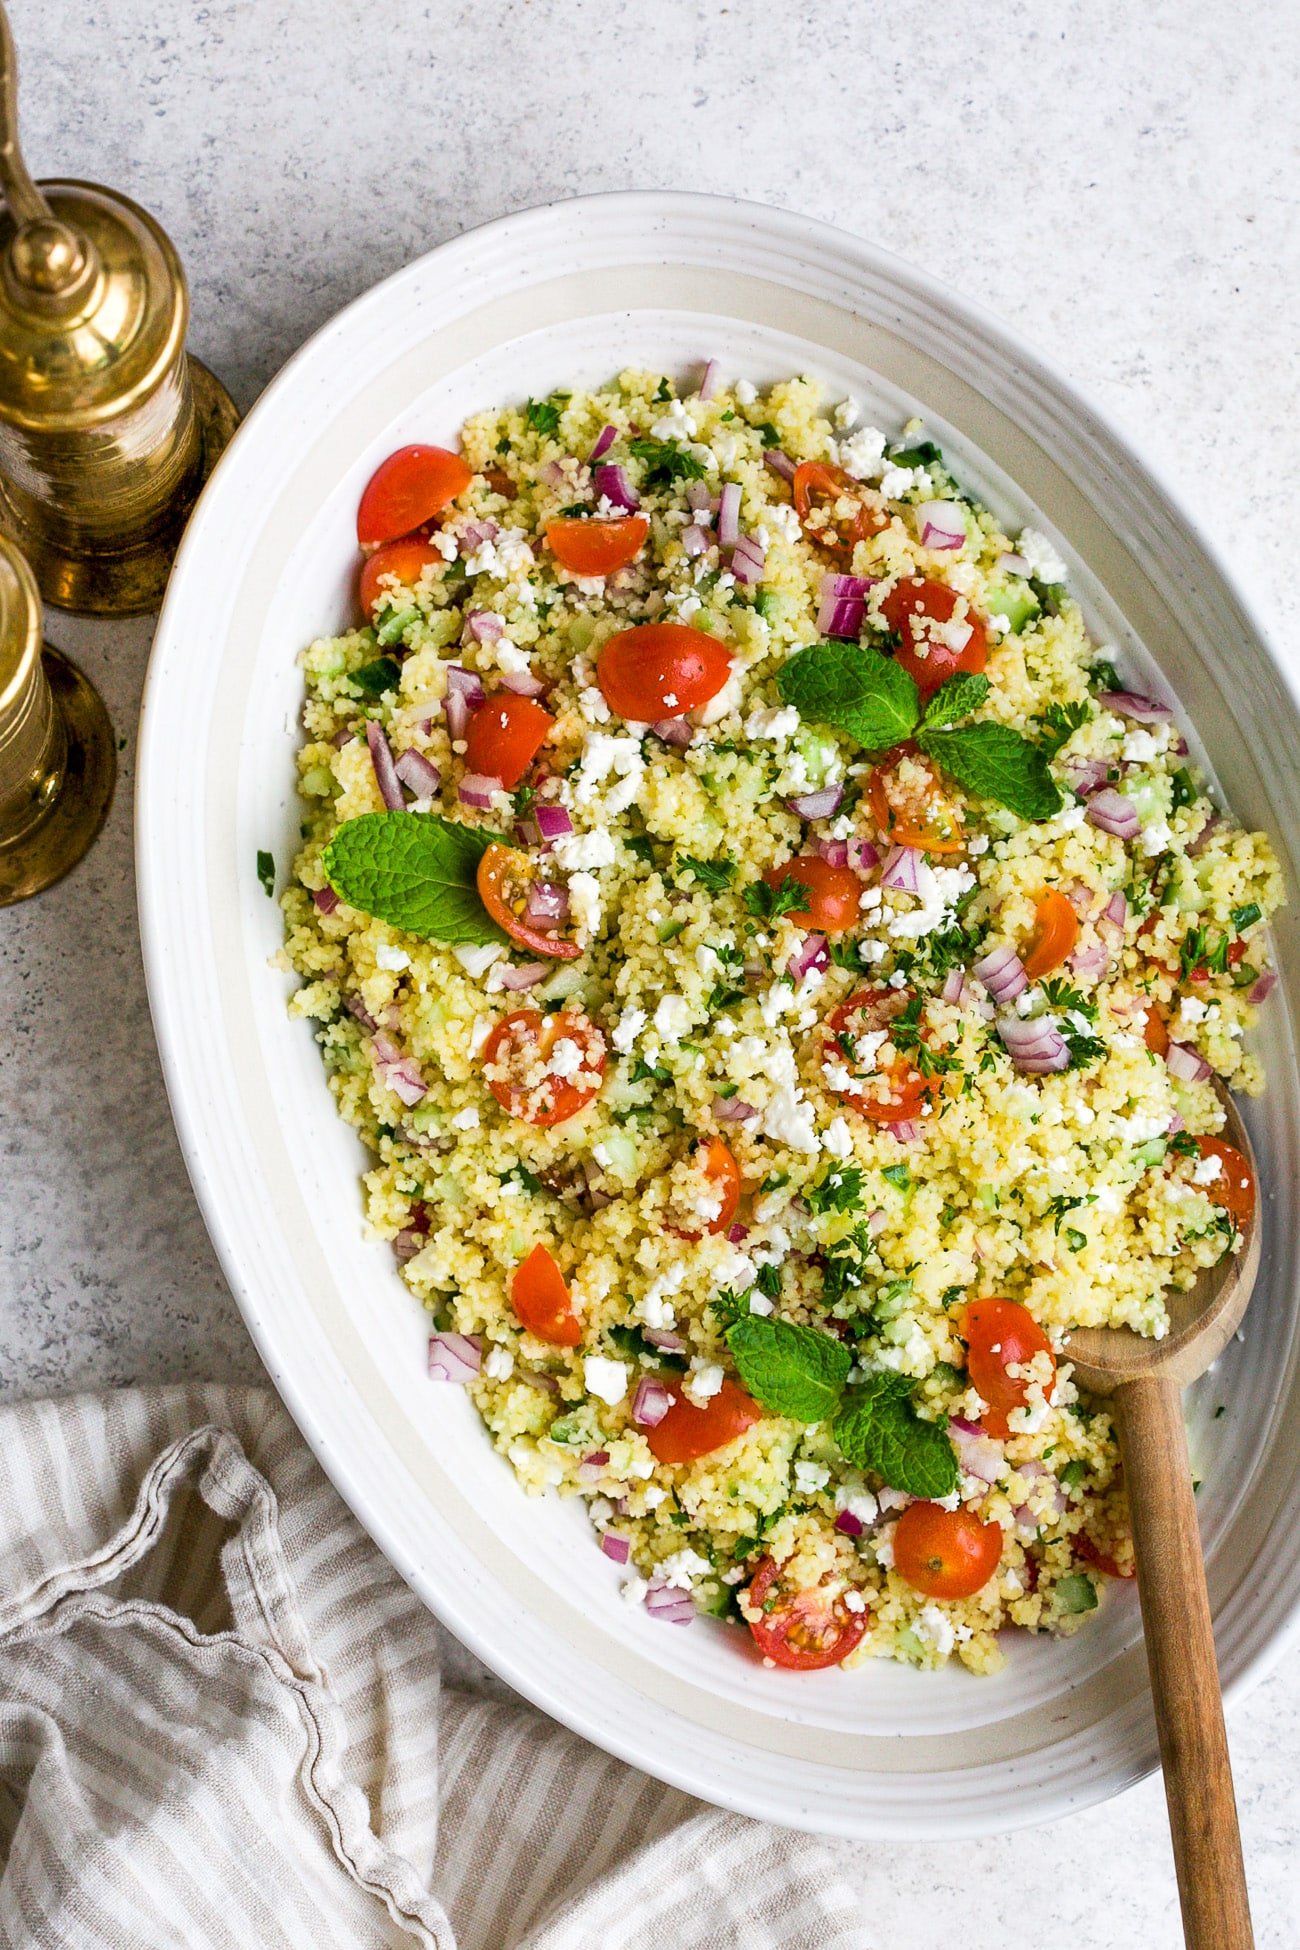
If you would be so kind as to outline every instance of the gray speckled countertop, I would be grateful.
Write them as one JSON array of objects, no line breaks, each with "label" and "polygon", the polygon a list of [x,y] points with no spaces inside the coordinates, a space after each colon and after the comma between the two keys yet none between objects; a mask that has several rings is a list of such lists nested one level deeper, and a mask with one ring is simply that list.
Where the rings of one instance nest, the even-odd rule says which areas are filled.
[{"label": "gray speckled countertop", "polygon": [[[588,190],[654,186],[742,193],[862,231],[993,308],[1054,357],[1127,428],[1221,541],[1278,642],[1297,644],[1300,596],[1289,558],[1300,518],[1294,430],[1299,423],[1300,161],[1294,110],[1300,16],[1267,0],[1049,0],[880,9],[834,0],[801,11],[777,0],[652,0],[12,0],[28,157],[36,173],[95,177],[128,191],[160,216],[192,279],[193,343],[246,405],[300,341],[355,294],[441,239],[513,208]],[[150,636],[148,620],[109,627],[54,617],[49,634],[94,673],[126,742],[109,831],[76,876],[34,904],[0,914],[0,1388],[9,1396],[181,1377],[258,1378],[261,1369],[219,1271],[184,1174],[163,1094],[144,993],[135,922],[130,820],[135,720]],[[863,1894],[881,1943],[914,1950],[941,1937],[971,1950],[1053,1942],[1079,1950],[1173,1950],[1181,1943],[1160,1783],[1154,1779],[1109,1805],[1028,1835],[978,1843],[835,1849]],[[1293,1662],[1260,1686],[1230,1720],[1260,1950],[1294,1950],[1300,1934],[1300,1683]]]}]

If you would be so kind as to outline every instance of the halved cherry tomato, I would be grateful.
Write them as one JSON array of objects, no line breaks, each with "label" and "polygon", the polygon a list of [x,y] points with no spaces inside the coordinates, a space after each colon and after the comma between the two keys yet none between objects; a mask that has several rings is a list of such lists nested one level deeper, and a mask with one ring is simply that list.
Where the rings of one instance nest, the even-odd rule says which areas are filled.
[{"label": "halved cherry tomato", "polygon": [[1009,1366],[1024,1366],[1046,1352],[1052,1369],[1044,1394],[1050,1395],[1056,1372],[1056,1361],[1046,1334],[1025,1307],[1004,1298],[990,1298],[967,1303],[959,1327],[967,1342],[967,1367],[971,1382],[989,1407],[982,1419],[987,1433],[1002,1441],[1010,1436],[1009,1414],[1027,1403],[1029,1382],[1008,1372]]},{"label": "halved cherry tomato", "polygon": [[1167,1016],[1154,1000],[1148,999],[1143,1034],[1144,1043],[1148,1050],[1161,1057],[1165,1056],[1169,1047],[1170,1039]]},{"label": "halved cherry tomato", "polygon": [[516,787],[555,724],[555,719],[533,699],[506,691],[498,691],[470,715],[466,732],[466,770],[500,779],[507,791]]},{"label": "halved cherry tomato", "polygon": [[607,702],[618,715],[632,722],[654,723],[668,716],[677,716],[708,703],[725,686],[732,669],[726,647],[712,635],[683,624],[661,623],[634,626],[607,640],[597,655],[597,682]]},{"label": "halved cherry tomato", "polygon": [[359,602],[364,615],[368,620],[377,602],[389,593],[380,586],[380,577],[392,576],[405,586],[413,587],[422,571],[430,562],[442,559],[429,542],[418,536],[407,536],[382,546],[363,560],[359,583]]},{"label": "halved cherry tomato", "polygon": [[830,1598],[814,1589],[785,1593],[780,1590],[780,1567],[767,1556],[760,1563],[747,1592],[747,1609],[760,1611],[761,1617],[747,1621],[759,1652],[777,1666],[797,1670],[817,1670],[841,1663],[862,1639],[870,1622],[869,1611],[850,1612],[841,1594]]},{"label": "halved cherry tomato", "polygon": [[1080,930],[1078,915],[1066,895],[1056,889],[1048,889],[1036,903],[1033,939],[1023,962],[1024,971],[1030,981],[1036,981],[1061,965],[1076,945]]},{"label": "halved cherry tomato", "polygon": [[857,542],[871,537],[888,526],[892,516],[882,502],[836,464],[804,461],[795,468],[792,487],[795,508],[808,539],[832,555],[849,559]]},{"label": "halved cherry tomato", "polygon": [[473,473],[462,455],[436,447],[413,445],[401,448],[387,458],[373,474],[361,496],[357,517],[357,537],[361,546],[388,542],[407,535],[439,512],[469,485]]},{"label": "halved cherry tomato", "polygon": [[[881,602],[881,612],[889,626],[900,638],[895,661],[912,676],[923,698],[928,697],[957,671],[976,673],[984,671],[988,655],[988,636],[982,619],[971,610],[957,590],[946,584],[918,576],[901,579]],[[954,613],[961,603],[965,610],[960,622],[954,622]]]},{"label": "halved cherry tomato", "polygon": [[891,1024],[913,998],[910,991],[868,986],[853,993],[827,1017],[824,1062],[841,1065],[848,1073],[850,1081],[831,1085],[835,1092],[873,1122],[883,1124],[903,1123],[915,1118],[940,1087],[938,1077],[927,1077],[889,1042],[873,1044],[869,1055],[861,1049],[862,1038],[888,1035]]},{"label": "halved cherry tomato", "polygon": [[617,518],[560,518],[547,523],[545,531],[548,545],[562,567],[581,577],[607,577],[631,563],[644,545],[650,530],[649,518],[642,514]]},{"label": "halved cherry tomato", "polygon": [[857,924],[863,882],[848,866],[836,867],[816,854],[796,857],[764,871],[762,879],[775,890],[791,880],[806,889],[806,905],[789,912],[788,918],[798,926],[830,934],[841,933]]},{"label": "halved cherry tomato", "polygon": [[896,748],[870,773],[866,788],[867,803],[885,841],[940,854],[959,852],[964,844],[961,810],[945,793],[932,766],[909,742]]},{"label": "halved cherry tomato", "polygon": [[653,1427],[644,1430],[645,1439],[658,1461],[668,1464],[680,1464],[694,1461],[731,1443],[762,1417],[762,1409],[739,1383],[730,1377],[724,1379],[721,1390],[699,1407],[682,1393],[678,1393],[663,1418]]},{"label": "halved cherry tomato", "polygon": [[1086,1533],[1081,1532],[1074,1537],[1074,1545],[1079,1557],[1109,1577],[1130,1579],[1135,1576],[1136,1568],[1135,1563],[1129,1564],[1127,1568],[1121,1567],[1114,1557],[1100,1549]]},{"label": "halved cherry tomato", "polygon": [[581,1339],[581,1326],[573,1311],[569,1289],[557,1263],[546,1247],[539,1243],[514,1271],[511,1288],[512,1305],[521,1324],[540,1339],[557,1346],[576,1346]]},{"label": "halved cherry tomato", "polygon": [[906,1506],[893,1532],[894,1569],[915,1589],[932,1598],[953,1599],[969,1597],[984,1587],[995,1573],[1001,1558],[1003,1534],[999,1524],[982,1522],[972,1511],[963,1507],[950,1511],[935,1503],[919,1501]]},{"label": "halved cherry tomato", "polygon": [[576,942],[561,938],[529,923],[525,917],[530,874],[527,856],[515,848],[491,843],[480,858],[476,874],[477,891],[491,919],[516,941],[538,956],[563,960],[574,960],[582,952]]},{"label": "halved cherry tomato", "polygon": [[[606,1061],[606,1043],[601,1031],[583,1014],[567,1010],[545,1018],[538,1010],[527,1009],[507,1015],[494,1027],[483,1049],[482,1062],[489,1088],[506,1111],[536,1126],[549,1127],[571,1119],[597,1097]],[[581,1055],[581,1068],[575,1077],[560,1075],[550,1065],[559,1044],[575,1044]]]},{"label": "halved cherry tomato", "polygon": [[1217,1157],[1221,1167],[1213,1179],[1199,1187],[1211,1201],[1225,1210],[1243,1231],[1249,1224],[1255,1212],[1257,1193],[1255,1179],[1247,1159],[1237,1148],[1218,1137],[1196,1136],[1195,1141],[1201,1157]]},{"label": "halved cherry tomato", "polygon": [[697,1149],[696,1162],[721,1200],[719,1212],[702,1230],[682,1231],[681,1237],[697,1240],[706,1233],[715,1235],[726,1231],[734,1219],[738,1207],[741,1188],[740,1170],[733,1153],[721,1138],[715,1137],[702,1142]]}]

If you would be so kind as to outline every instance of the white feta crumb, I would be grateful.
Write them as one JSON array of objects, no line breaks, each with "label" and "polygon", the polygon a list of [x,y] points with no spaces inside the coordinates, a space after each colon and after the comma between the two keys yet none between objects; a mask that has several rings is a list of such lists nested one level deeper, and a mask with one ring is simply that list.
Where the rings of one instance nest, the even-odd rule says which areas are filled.
[{"label": "white feta crumb", "polygon": [[873,480],[879,477],[883,468],[886,436],[878,429],[867,425],[838,443],[839,464],[854,478],[860,480]]},{"label": "white feta crumb", "polygon": [[480,1123],[480,1114],[477,1108],[473,1106],[466,1106],[452,1117],[450,1121],[453,1128],[462,1131],[467,1131],[477,1128]]},{"label": "white feta crumb", "polygon": [[1206,1185],[1213,1182],[1222,1174],[1222,1161],[1217,1155],[1210,1153],[1199,1158],[1192,1170],[1192,1182],[1197,1185]]},{"label": "white feta crumb", "polygon": [[[459,944],[453,947],[453,954],[468,974],[477,979],[482,977],[486,972],[506,951],[500,944]],[[381,962],[381,966],[395,966],[400,965]],[[404,965],[409,965],[409,958],[405,958]],[[377,961],[384,952],[381,947]]]},{"label": "white feta crumb", "polygon": [[689,1005],[681,995],[669,993],[661,998],[654,1015],[654,1027],[664,1041],[676,1045],[691,1027],[691,1011]]},{"label": "white feta crumb", "polygon": [[1166,727],[1161,727],[1157,730],[1139,726],[1125,734],[1122,746],[1122,757],[1127,761],[1140,764],[1150,762],[1159,756],[1167,745],[1168,732]]},{"label": "white feta crumb", "polygon": [[764,707],[760,706],[751,711],[745,725],[746,735],[752,739],[761,739],[776,742],[786,742],[795,735],[800,725],[799,713],[794,706],[774,707]]},{"label": "white feta crumb", "polygon": [[833,418],[835,427],[840,431],[847,431],[854,426],[860,410],[858,401],[850,395],[838,402],[834,410]]},{"label": "white feta crumb", "polygon": [[570,1037],[562,1037],[555,1042],[550,1055],[548,1067],[555,1076],[564,1080],[571,1080],[582,1069],[584,1061],[584,1051],[577,1041]]},{"label": "white feta crumb", "polygon": [[940,1657],[947,1657],[951,1652],[956,1641],[956,1636],[952,1623],[937,1605],[929,1604],[921,1608],[915,1627],[919,1636],[929,1643]]},{"label": "white feta crumb", "polygon": [[637,1574],[626,1580],[621,1587],[621,1598],[630,1605],[639,1605],[643,1603],[649,1589],[648,1582]]},{"label": "white feta crumb", "polygon": [[499,1380],[508,1379],[514,1370],[514,1355],[509,1349],[499,1346],[493,1346],[488,1352],[483,1362],[483,1371],[488,1378]]},{"label": "white feta crumb", "polygon": [[592,937],[599,931],[602,917],[602,901],[600,885],[591,872],[576,872],[571,874],[568,884],[570,907],[576,926]]},{"label": "white feta crumb", "polygon": [[1168,823],[1162,819],[1157,819],[1143,829],[1139,837],[1139,849],[1144,856],[1153,857],[1168,849],[1172,836]]},{"label": "white feta crumb", "polygon": [[642,1493],[643,1503],[647,1509],[653,1509],[659,1507],[666,1499],[669,1492],[660,1485],[649,1485]]},{"label": "white feta crumb", "polygon": [[661,1582],[670,1587],[689,1591],[695,1580],[711,1574],[712,1567],[708,1560],[691,1548],[686,1547],[661,1560],[655,1569]]},{"label": "white feta crumb", "polygon": [[763,1114],[762,1129],[765,1135],[793,1150],[815,1154],[821,1147],[815,1128],[813,1107],[800,1097],[795,1086],[783,1083],[774,1093]]},{"label": "white feta crumb", "polygon": [[701,1406],[720,1392],[725,1376],[721,1364],[700,1361],[698,1357],[693,1357],[691,1369],[683,1383],[683,1391],[697,1406]]},{"label": "white feta crumb", "polygon": [[615,1406],[625,1398],[628,1385],[628,1365],[616,1359],[597,1355],[589,1355],[584,1358],[584,1379],[587,1392],[610,1406]]},{"label": "white feta crumb", "polygon": [[833,1157],[840,1159],[846,1159],[851,1155],[853,1147],[852,1136],[845,1118],[841,1115],[837,1115],[822,1135],[821,1141],[823,1149]]},{"label": "white feta crumb", "polygon": [[[382,942],[376,949],[375,959],[378,967],[390,971],[397,972],[410,968],[411,963],[410,957],[404,949]],[[499,953],[503,951],[498,947],[495,952]]]},{"label": "white feta crumb", "polygon": [[829,1479],[829,1470],[823,1465],[814,1461],[798,1460],[793,1464],[793,1478],[795,1490],[801,1495],[812,1496],[824,1489]]},{"label": "white feta crumb", "polygon": [[1026,528],[1021,531],[1016,543],[1016,551],[1028,563],[1031,576],[1047,584],[1057,584],[1066,580],[1068,569],[1050,539],[1042,532],[1032,528]]},{"label": "white feta crumb", "polygon": [[616,1051],[625,1055],[630,1053],[637,1037],[647,1024],[648,1016],[645,1010],[634,1005],[628,1005],[623,1011],[611,1035],[611,1040]]},{"label": "white feta crumb", "polygon": [[736,380],[733,389],[735,397],[740,405],[751,405],[757,400],[757,389],[753,382],[744,378]]},{"label": "white feta crumb", "polygon": [[554,842],[554,854],[557,862],[565,872],[592,871],[612,864],[616,856],[615,841],[605,829],[597,829],[590,832],[564,835]]}]

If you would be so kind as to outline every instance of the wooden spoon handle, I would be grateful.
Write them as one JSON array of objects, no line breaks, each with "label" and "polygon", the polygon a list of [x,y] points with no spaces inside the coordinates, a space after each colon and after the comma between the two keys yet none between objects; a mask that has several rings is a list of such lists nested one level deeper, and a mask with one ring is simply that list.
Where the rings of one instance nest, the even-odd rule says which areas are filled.
[{"label": "wooden spoon handle", "polygon": [[1130,1504],[1143,1622],[1185,1934],[1188,1950],[1252,1950],[1253,1936],[1205,1575],[1179,1388],[1173,1380],[1151,1376],[1124,1384],[1113,1397]]}]

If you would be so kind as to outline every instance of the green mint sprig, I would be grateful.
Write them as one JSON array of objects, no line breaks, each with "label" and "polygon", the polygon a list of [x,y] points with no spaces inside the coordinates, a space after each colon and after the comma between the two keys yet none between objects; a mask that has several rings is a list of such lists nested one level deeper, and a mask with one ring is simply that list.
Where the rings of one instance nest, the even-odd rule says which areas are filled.
[{"label": "green mint sprig", "polygon": [[344,902],[410,934],[449,945],[505,943],[507,936],[490,920],[476,887],[478,863],[489,844],[508,844],[499,834],[461,825],[432,814],[390,811],[363,815],[340,826],[324,851],[323,866],[328,883]]},{"label": "green mint sprig", "polygon": [[958,1486],[957,1458],[942,1425],[922,1419],[912,1406],[910,1381],[892,1372],[871,1376],[851,1387],[846,1386],[852,1361],[849,1350],[830,1334],[757,1314],[738,1318],[725,1335],[743,1385],[765,1409],[804,1423],[831,1421],[836,1441],[849,1462],[878,1474],[889,1486],[915,1496],[933,1499],[949,1496]]},{"label": "green mint sprig", "polygon": [[953,720],[969,715],[988,696],[988,679],[979,674],[957,673],[933,694],[922,713],[918,688],[907,670],[870,645],[827,641],[796,654],[782,668],[777,682],[781,697],[809,721],[828,724],[850,736],[867,751],[881,752],[910,738],[967,792],[996,802],[1027,821],[1043,820],[1060,810],[1062,800],[1043,751],[1009,727],[989,722],[953,727]]}]

